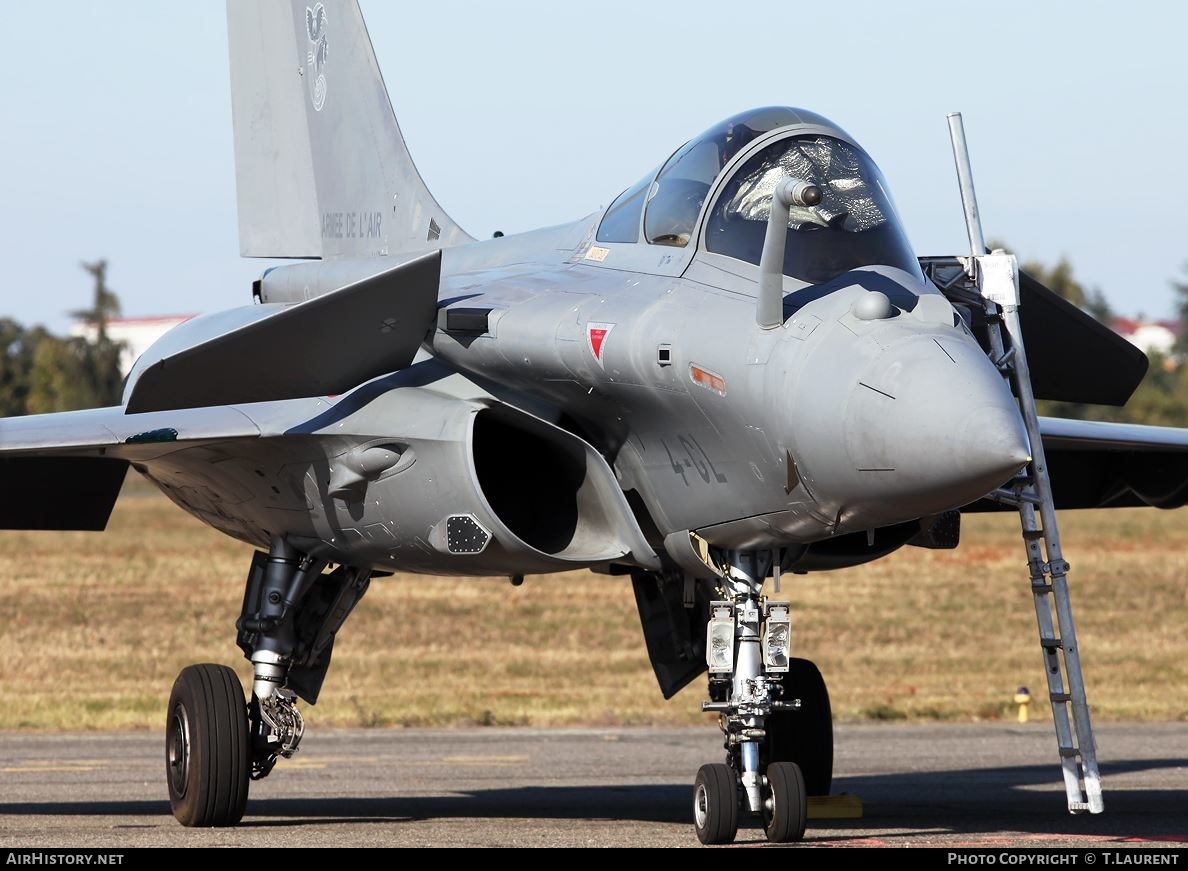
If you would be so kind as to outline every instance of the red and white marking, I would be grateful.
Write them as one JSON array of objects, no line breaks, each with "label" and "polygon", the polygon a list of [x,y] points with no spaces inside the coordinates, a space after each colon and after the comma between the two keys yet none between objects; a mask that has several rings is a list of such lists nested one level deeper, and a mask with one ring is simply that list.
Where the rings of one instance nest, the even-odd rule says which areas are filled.
[{"label": "red and white marking", "polygon": [[604,360],[603,355],[606,341],[616,324],[611,323],[589,322],[587,326],[587,335],[588,345],[593,356],[600,366],[604,366]]}]

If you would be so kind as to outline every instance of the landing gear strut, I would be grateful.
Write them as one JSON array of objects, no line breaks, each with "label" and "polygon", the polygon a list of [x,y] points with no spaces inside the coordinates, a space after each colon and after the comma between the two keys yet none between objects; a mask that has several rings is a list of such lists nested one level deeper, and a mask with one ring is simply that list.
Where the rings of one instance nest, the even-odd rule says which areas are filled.
[{"label": "landing gear strut", "polygon": [[246,806],[249,781],[268,776],[279,759],[293,756],[304,734],[304,720],[295,703],[300,698],[315,704],[328,667],[336,633],[368,587],[371,571],[344,566],[323,575],[328,562],[298,553],[283,537],[274,538],[269,553],[255,553],[248,576],[241,615],[237,622],[238,644],[254,667],[251,702],[245,705],[243,689],[235,672],[226,666],[208,664],[189,666],[180,672],[171,694],[167,723],[167,775],[172,811],[181,824],[195,827],[228,826],[240,822]]},{"label": "landing gear strut", "polygon": [[702,844],[729,844],[736,836],[740,809],[762,819],[768,841],[782,843],[800,840],[805,832],[809,792],[828,794],[832,772],[832,729],[827,690],[818,670],[808,661],[789,658],[790,624],[788,603],[765,600],[760,591],[773,566],[771,552],[723,551],[720,564],[730,566],[719,588],[720,600],[711,603],[706,646],[710,700],[702,703],[702,711],[717,713],[725,740],[726,764],[704,765],[698,773],[693,794],[695,831]]}]

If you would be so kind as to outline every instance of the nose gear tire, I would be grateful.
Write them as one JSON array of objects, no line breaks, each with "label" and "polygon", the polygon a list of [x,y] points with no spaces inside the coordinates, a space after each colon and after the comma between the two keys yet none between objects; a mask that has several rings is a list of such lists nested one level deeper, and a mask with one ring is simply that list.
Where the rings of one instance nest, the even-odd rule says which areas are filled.
[{"label": "nose gear tire", "polygon": [[763,811],[764,827],[768,841],[774,843],[787,843],[801,840],[805,832],[807,817],[807,799],[804,780],[800,768],[793,762],[776,762],[768,766],[766,773],[768,783]]},{"label": "nose gear tire", "polygon": [[704,764],[698,771],[693,789],[694,820],[697,837],[703,845],[726,844],[734,841],[738,826],[738,792],[735,772],[727,765],[722,763]]}]

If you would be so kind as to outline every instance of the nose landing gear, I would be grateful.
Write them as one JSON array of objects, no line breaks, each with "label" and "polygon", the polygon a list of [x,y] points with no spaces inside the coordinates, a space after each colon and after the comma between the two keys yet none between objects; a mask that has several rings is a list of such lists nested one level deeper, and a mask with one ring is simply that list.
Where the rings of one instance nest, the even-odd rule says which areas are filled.
[{"label": "nose landing gear", "polygon": [[702,711],[718,713],[727,756],[726,763],[702,765],[694,784],[693,801],[695,831],[702,844],[730,844],[737,835],[739,809],[761,819],[769,842],[784,843],[801,840],[805,832],[809,791],[828,794],[832,772],[832,728],[827,690],[817,668],[807,661],[789,658],[790,626],[788,603],[765,600],[760,591],[771,568],[771,552],[728,551],[722,554],[729,570],[718,590],[723,599],[711,603],[706,646],[710,700],[702,703]]}]

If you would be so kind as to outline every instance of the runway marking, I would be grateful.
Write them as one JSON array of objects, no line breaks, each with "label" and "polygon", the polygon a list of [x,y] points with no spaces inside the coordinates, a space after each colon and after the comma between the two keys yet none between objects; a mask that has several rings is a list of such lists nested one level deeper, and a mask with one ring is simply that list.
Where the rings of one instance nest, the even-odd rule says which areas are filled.
[{"label": "runway marking", "polygon": [[378,757],[344,756],[303,756],[299,755],[292,759],[287,760],[282,763],[286,769],[300,768],[313,769],[323,769],[332,764],[341,763],[352,763],[372,765],[380,764],[386,760],[382,760]]},{"label": "runway marking", "polygon": [[442,757],[440,761],[447,764],[477,766],[510,766],[524,764],[529,761],[529,757],[525,755],[498,755],[496,756],[450,756]]},{"label": "runway marking", "polygon": [[378,757],[372,756],[350,756],[346,755],[330,756],[300,756],[284,761],[285,770],[322,770],[333,764],[350,763],[369,765],[377,765],[388,760],[382,760]]},{"label": "runway marking", "polygon": [[34,759],[16,760],[12,765],[0,767],[0,773],[27,773],[90,772],[94,770],[111,764],[111,760],[103,759],[71,759],[67,760],[47,758],[43,759]]},{"label": "runway marking", "polygon": [[34,757],[30,758],[4,760],[13,765],[28,765],[101,766],[106,766],[111,764],[113,760],[107,759],[79,758],[62,759],[56,758],[42,758]]},{"label": "runway marking", "polygon": [[[415,760],[381,759],[376,756],[308,756],[285,760],[285,770],[319,771],[335,764],[378,765],[388,763],[406,766],[437,765],[490,765],[494,766],[525,765],[531,757],[520,755],[508,756],[446,756],[432,760]],[[94,771],[112,764],[109,759],[26,759],[0,769],[0,774],[45,774]]]}]

